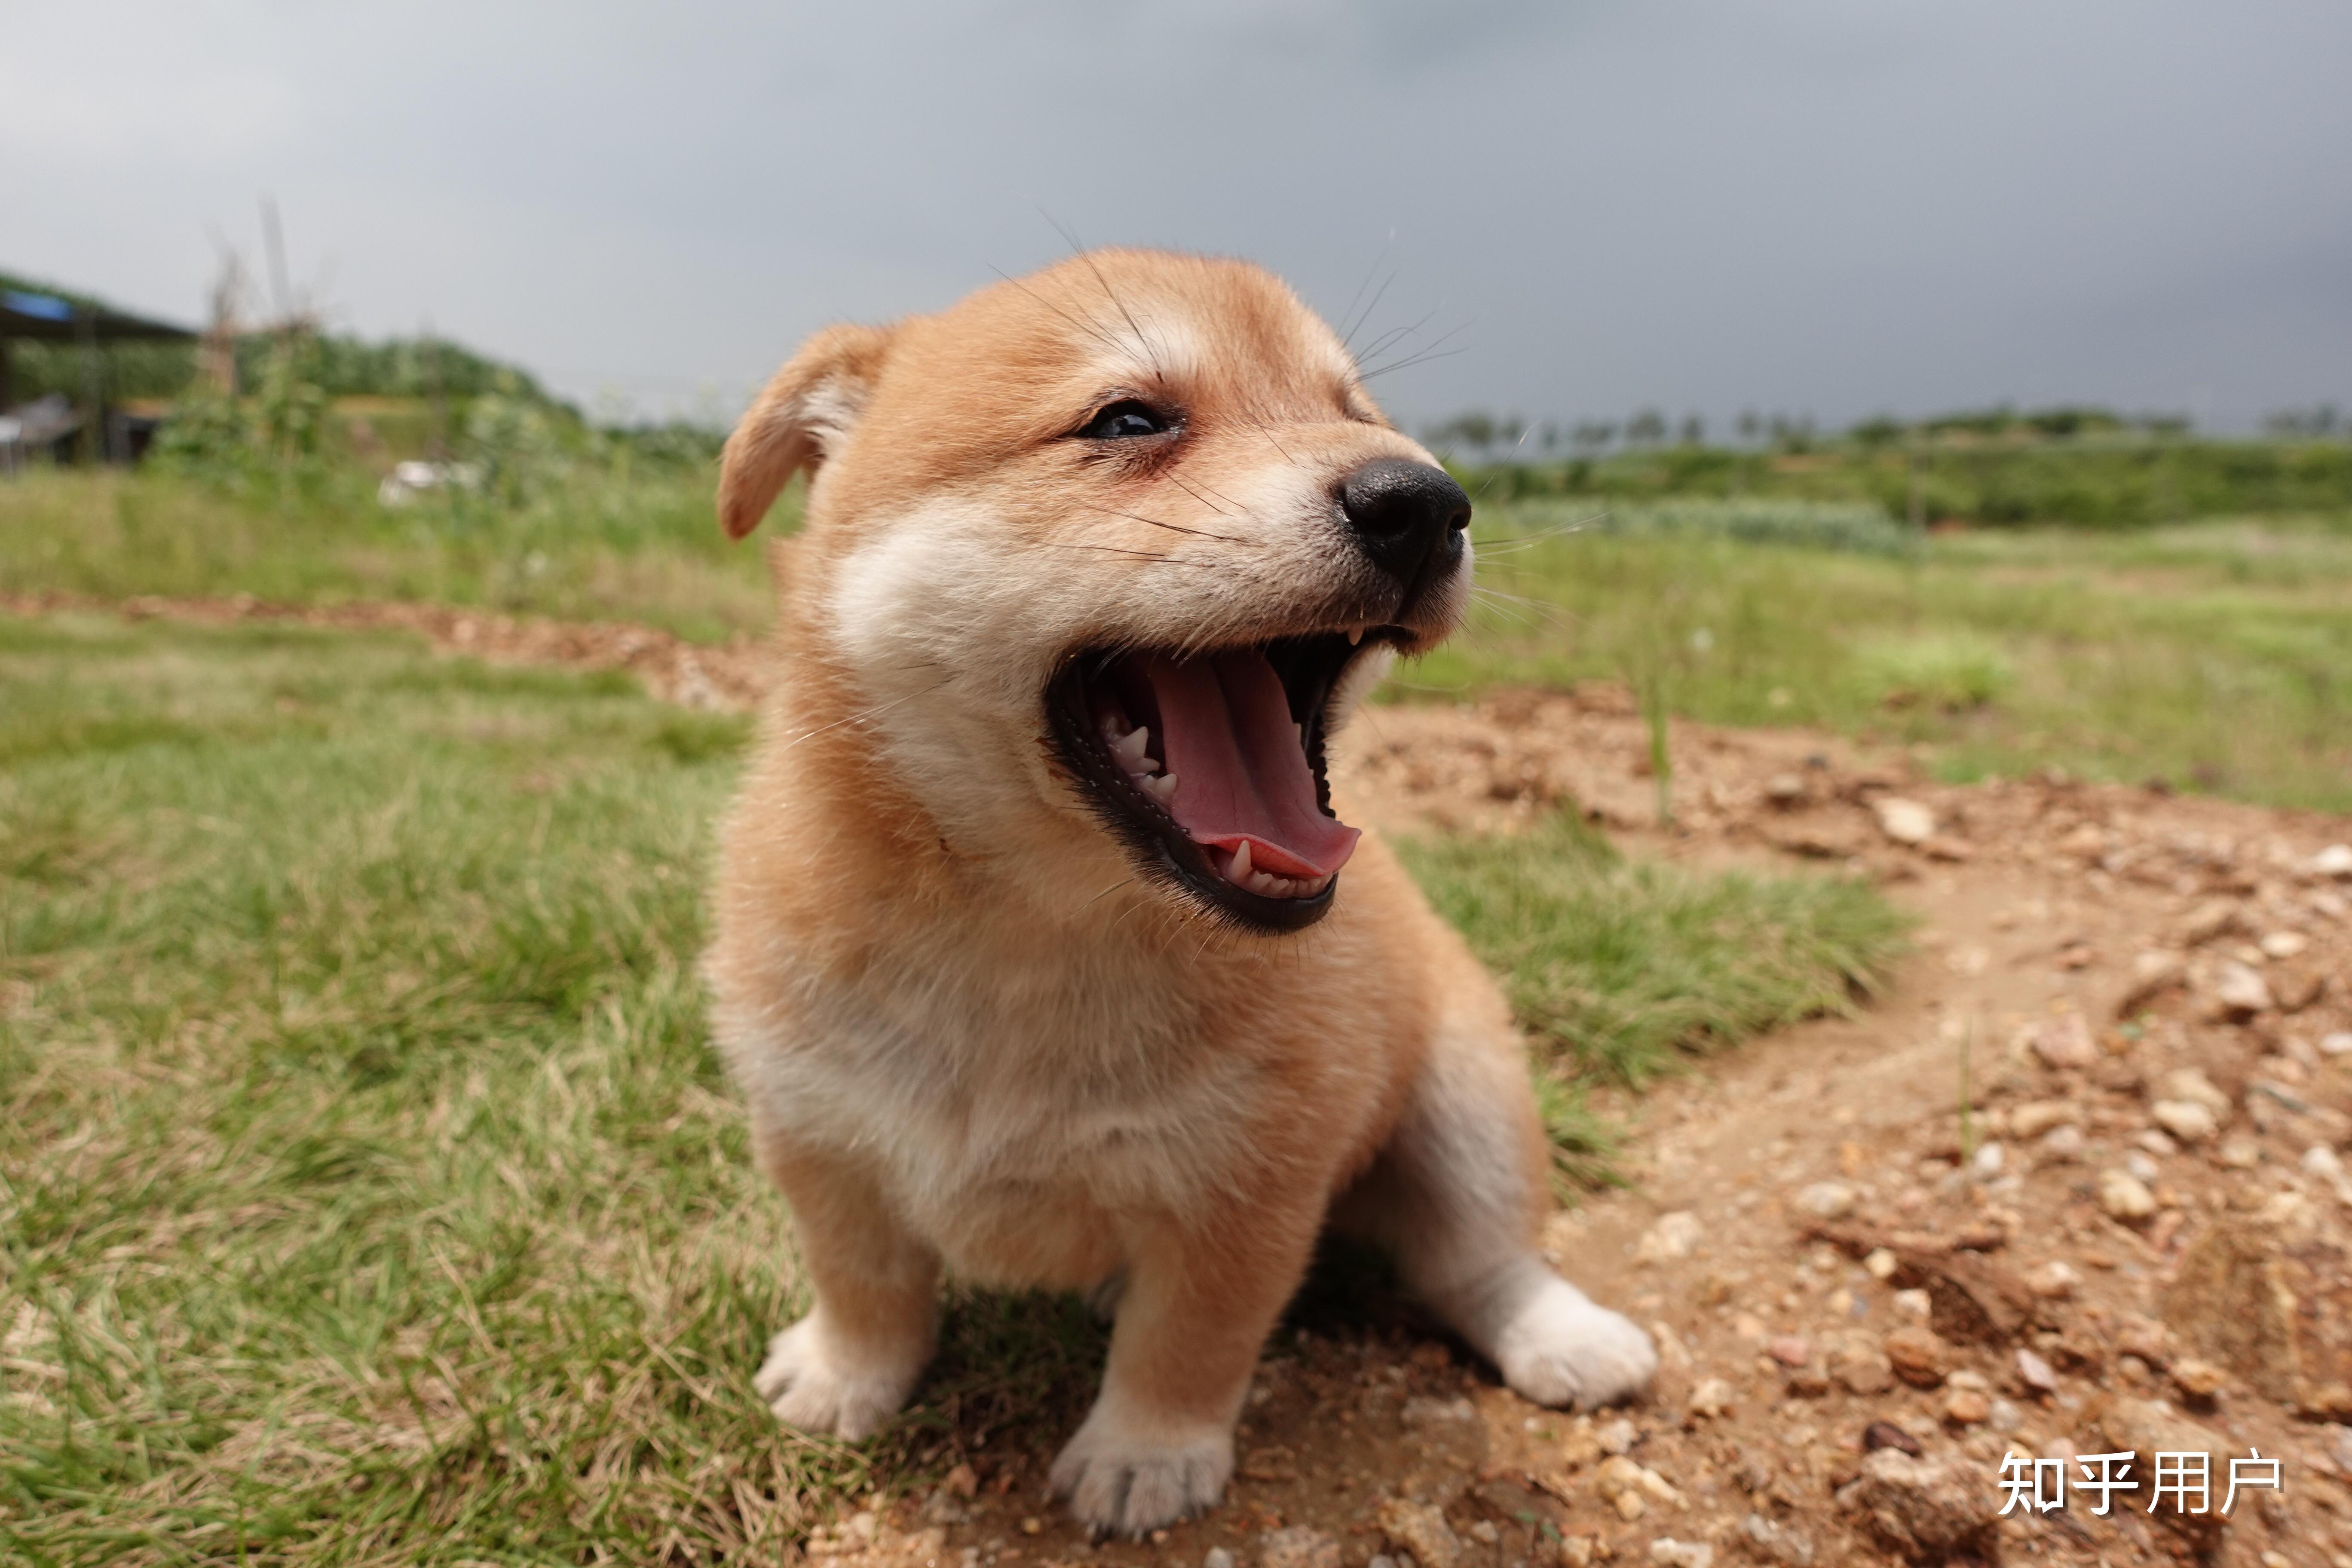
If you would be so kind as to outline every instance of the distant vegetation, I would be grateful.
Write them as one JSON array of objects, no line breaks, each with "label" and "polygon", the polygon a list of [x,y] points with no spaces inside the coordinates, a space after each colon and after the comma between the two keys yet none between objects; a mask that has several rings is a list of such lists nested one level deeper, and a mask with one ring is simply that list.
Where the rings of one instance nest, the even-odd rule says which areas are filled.
[{"label": "distant vegetation", "polygon": [[2273,414],[2266,440],[2198,437],[2176,416],[2128,416],[2090,407],[1964,412],[1907,425],[1887,417],[1866,421],[1838,436],[1821,436],[1805,418],[1742,416],[1738,446],[1706,446],[1704,423],[1693,416],[1675,426],[1654,410],[1615,423],[1540,426],[1486,414],[1463,415],[1422,433],[1482,497],[1500,501],[1556,497],[1637,500],[1695,497],[1864,504],[1921,525],[2061,523],[2091,528],[2137,528],[2215,515],[2307,513],[2352,508],[2352,445],[2332,405]]}]

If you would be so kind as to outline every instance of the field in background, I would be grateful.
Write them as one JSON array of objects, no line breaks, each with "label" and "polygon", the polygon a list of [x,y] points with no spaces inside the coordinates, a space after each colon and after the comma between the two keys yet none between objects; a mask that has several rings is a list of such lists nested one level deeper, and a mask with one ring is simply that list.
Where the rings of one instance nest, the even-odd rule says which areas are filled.
[{"label": "field in background", "polygon": [[1482,598],[1468,633],[1399,676],[1398,698],[1443,698],[1497,684],[1559,685],[1588,679],[1619,679],[1677,713],[1723,724],[1816,724],[1851,735],[1923,746],[1933,768],[1954,781],[2056,765],[2085,776],[2224,795],[2270,805],[2352,810],[2352,530],[2341,519],[2223,520],[2133,533],[1986,530],[1932,536],[1908,551],[1748,542],[1699,530],[1612,533],[1611,512],[1639,518],[1643,509],[1550,501],[1482,510]]},{"label": "field in background", "polygon": [[[1738,725],[1801,723],[1928,747],[1935,768],[1954,778],[2046,767],[2279,805],[2352,809],[2352,510],[2221,519],[2140,530],[1974,529],[1920,536],[1866,501],[1591,498],[1500,500],[1491,489],[1479,500],[1482,599],[1470,630],[1444,651],[1400,673],[1391,698],[1444,700],[1490,686],[1612,679],[1685,715]],[[339,468],[295,481],[42,473],[0,488],[0,592],[96,596],[250,595],[269,600],[427,599],[571,618],[637,620],[702,641],[759,632],[769,623],[771,598],[760,542],[730,545],[711,520],[707,467],[607,460],[541,472],[511,497],[443,491],[386,510],[365,475]],[[770,537],[793,526],[796,490],[769,523]]]}]

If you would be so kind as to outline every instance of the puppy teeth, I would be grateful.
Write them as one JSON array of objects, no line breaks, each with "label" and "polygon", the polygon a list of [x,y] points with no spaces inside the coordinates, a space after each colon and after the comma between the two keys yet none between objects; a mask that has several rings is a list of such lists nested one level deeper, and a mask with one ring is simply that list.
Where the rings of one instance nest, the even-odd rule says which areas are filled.
[{"label": "puppy teeth", "polygon": [[1249,840],[1244,839],[1236,850],[1226,870],[1228,879],[1245,888],[1249,886],[1252,874],[1251,847]]},{"label": "puppy teeth", "polygon": [[1171,773],[1160,775],[1137,775],[1134,781],[1164,805],[1172,800],[1178,786],[1178,776]]},{"label": "puppy teeth", "polygon": [[1125,734],[1115,738],[1112,743],[1112,751],[1129,771],[1137,771],[1137,765],[1145,760],[1150,733],[1147,726],[1138,726]]},{"label": "puppy teeth", "polygon": [[1364,627],[1359,626],[1349,629],[1348,639],[1351,646],[1359,646],[1364,634]]}]

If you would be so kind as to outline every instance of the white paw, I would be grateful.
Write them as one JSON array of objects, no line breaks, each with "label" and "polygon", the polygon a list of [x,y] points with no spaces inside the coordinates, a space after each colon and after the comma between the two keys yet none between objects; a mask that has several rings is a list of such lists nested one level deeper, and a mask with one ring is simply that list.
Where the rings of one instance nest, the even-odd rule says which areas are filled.
[{"label": "white paw", "polygon": [[870,1436],[901,1407],[923,1368],[919,1358],[906,1365],[874,1367],[856,1365],[842,1354],[813,1313],[775,1336],[752,1382],[781,1422],[811,1433],[834,1435],[854,1441]]},{"label": "white paw", "polygon": [[1648,1385],[1657,1368],[1657,1352],[1648,1334],[1624,1316],[1597,1305],[1555,1276],[1530,1295],[1498,1332],[1493,1356],[1508,1386],[1527,1399],[1548,1406],[1592,1408],[1637,1394]]},{"label": "white paw", "polygon": [[1107,1393],[1053,1464],[1048,1479],[1055,1496],[1068,1498],[1072,1515],[1096,1531],[1133,1537],[1205,1511],[1220,1500],[1233,1468],[1233,1443],[1229,1428],[1147,1432],[1141,1425],[1108,1415],[1111,1398]]}]

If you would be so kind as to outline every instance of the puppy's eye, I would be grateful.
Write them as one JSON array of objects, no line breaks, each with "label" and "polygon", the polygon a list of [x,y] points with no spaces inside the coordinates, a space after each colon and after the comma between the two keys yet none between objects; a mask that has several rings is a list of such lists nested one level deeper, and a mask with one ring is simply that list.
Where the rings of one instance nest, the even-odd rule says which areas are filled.
[{"label": "puppy's eye", "polygon": [[1171,428],[1168,419],[1141,401],[1128,400],[1112,404],[1100,410],[1078,434],[1088,439],[1120,439],[1160,434]]}]

